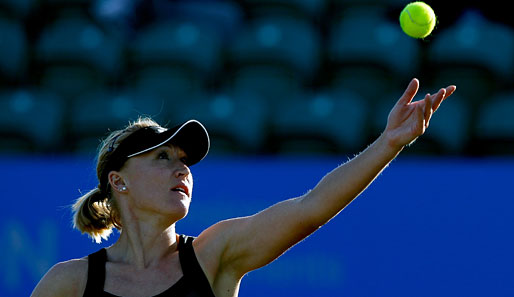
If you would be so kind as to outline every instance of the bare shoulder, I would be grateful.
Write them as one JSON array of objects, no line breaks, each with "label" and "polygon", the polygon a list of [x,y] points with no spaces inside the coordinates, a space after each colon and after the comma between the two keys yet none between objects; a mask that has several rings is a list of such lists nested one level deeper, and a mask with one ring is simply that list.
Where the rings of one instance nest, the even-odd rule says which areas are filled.
[{"label": "bare shoulder", "polygon": [[238,225],[242,218],[236,218],[232,219],[221,221],[203,231],[193,243],[197,256],[202,264],[206,264],[204,268],[209,268],[213,274],[220,271],[220,265],[223,265],[223,259],[226,255],[226,249],[231,237],[234,227]]},{"label": "bare shoulder", "polygon": [[225,265],[232,259],[227,259],[227,247],[230,242],[231,234],[234,228],[239,225],[244,218],[235,218],[219,222],[205,230],[194,240],[193,245],[199,264],[206,275],[216,296],[237,296],[239,285],[243,275],[239,274],[229,266]]},{"label": "bare shoulder", "polygon": [[55,264],[42,278],[34,290],[31,296],[35,297],[54,296],[82,296],[84,291],[87,280],[88,262],[87,257],[77,259],[73,259]]}]

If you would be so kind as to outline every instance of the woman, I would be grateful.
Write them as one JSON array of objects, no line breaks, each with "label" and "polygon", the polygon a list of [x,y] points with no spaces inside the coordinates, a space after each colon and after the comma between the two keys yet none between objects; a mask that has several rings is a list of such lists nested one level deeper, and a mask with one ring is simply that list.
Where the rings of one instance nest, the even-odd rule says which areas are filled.
[{"label": "woman", "polygon": [[228,296],[237,296],[240,283],[244,275],[273,261],[288,249],[327,222],[360,194],[403,148],[425,132],[432,115],[443,101],[455,91],[455,85],[440,90],[434,95],[427,94],[423,100],[412,102],[419,88],[419,81],[414,78],[389,114],[386,128],[376,141],[355,158],[326,175],[314,188],[305,195],[278,203],[252,216],[226,220],[211,226],[194,239],[176,233],[175,223],[187,215],[191,198],[193,182],[189,167],[203,159],[210,147],[207,133],[201,124],[191,120],[168,131],[149,120],[142,120],[121,131],[115,131],[105,141],[99,153],[97,170],[99,186],[76,201],[74,219],[75,227],[99,241],[107,236],[114,226],[122,231],[115,245],[83,258],[59,263],[50,269],[34,290],[32,296]]}]

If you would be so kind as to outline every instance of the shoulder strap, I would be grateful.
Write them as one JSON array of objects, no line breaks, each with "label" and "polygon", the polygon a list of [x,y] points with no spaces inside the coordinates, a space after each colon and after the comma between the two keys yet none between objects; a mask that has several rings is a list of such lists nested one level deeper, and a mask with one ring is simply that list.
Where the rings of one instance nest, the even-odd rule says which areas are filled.
[{"label": "shoulder strap", "polygon": [[185,280],[199,292],[202,294],[200,296],[210,297],[210,296],[214,297],[210,284],[207,278],[198,261],[193,247],[193,243],[194,237],[181,235],[180,234],[178,250],[179,248],[179,258],[181,266],[184,276]]},{"label": "shoulder strap", "polygon": [[103,292],[103,290],[105,279],[105,265],[107,258],[106,250],[104,248],[88,256],[88,276],[85,291],[83,296],[86,297],[100,296]]},{"label": "shoulder strap", "polygon": [[179,258],[181,266],[184,276],[193,276],[198,273],[197,268],[195,264],[198,264],[192,243],[195,238],[190,236],[180,235],[178,248],[179,250]]}]

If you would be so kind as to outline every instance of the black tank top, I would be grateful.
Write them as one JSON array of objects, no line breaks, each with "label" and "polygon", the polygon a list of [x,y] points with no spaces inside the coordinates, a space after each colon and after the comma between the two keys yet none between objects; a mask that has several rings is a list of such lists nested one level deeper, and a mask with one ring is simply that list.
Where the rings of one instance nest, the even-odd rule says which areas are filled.
[{"label": "black tank top", "polygon": [[[154,297],[165,297],[169,296],[180,297],[215,297],[207,278],[204,273],[196,257],[192,244],[194,238],[188,236],[180,235],[178,245],[180,264],[184,275],[173,285],[165,291]],[[88,277],[85,291],[83,297],[115,297],[117,296],[104,291],[105,273],[105,266],[107,258],[106,249],[102,249],[88,256]]]}]

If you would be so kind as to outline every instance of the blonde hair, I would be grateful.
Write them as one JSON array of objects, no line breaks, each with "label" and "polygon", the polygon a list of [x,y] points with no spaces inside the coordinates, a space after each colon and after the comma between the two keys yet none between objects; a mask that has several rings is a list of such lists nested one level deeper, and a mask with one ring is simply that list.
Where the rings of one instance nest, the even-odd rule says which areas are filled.
[{"label": "blonde hair", "polygon": [[97,162],[96,170],[99,182],[98,186],[76,200],[72,207],[73,215],[73,223],[74,227],[83,233],[87,233],[95,242],[100,243],[102,239],[106,240],[112,232],[113,227],[121,231],[122,226],[121,217],[114,198],[110,190],[110,186],[108,180],[101,180],[108,174],[106,166],[110,157],[121,142],[133,133],[142,128],[153,126],[159,126],[152,118],[145,117],[132,122],[124,129],[111,132],[101,144],[96,158]]}]

